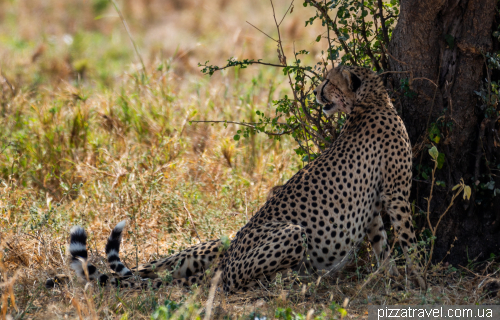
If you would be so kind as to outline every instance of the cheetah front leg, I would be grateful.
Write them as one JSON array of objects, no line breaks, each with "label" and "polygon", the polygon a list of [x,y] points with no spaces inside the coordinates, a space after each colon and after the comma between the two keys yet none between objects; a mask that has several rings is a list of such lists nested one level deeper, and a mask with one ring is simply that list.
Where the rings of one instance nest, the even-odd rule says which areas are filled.
[{"label": "cheetah front leg", "polygon": [[272,280],[278,272],[297,267],[303,260],[307,246],[305,232],[301,226],[284,222],[272,222],[262,225],[244,230],[240,237],[234,242],[223,261],[223,270],[224,291],[231,292],[256,286],[258,286],[259,281],[265,283]]},{"label": "cheetah front leg", "polygon": [[412,222],[410,203],[402,197],[394,196],[388,204],[387,209],[391,219],[397,238],[404,253],[408,267],[411,273],[415,275],[418,283],[419,287],[425,290],[426,288],[426,284],[423,278],[418,261],[414,265],[413,260],[408,251],[410,247],[416,250],[416,239]]},{"label": "cheetah front leg", "polygon": [[393,260],[389,261],[390,251],[387,239],[387,235],[384,226],[382,218],[380,213],[376,212],[373,220],[370,225],[366,228],[367,237],[375,253],[375,254],[379,268],[384,261],[389,264],[389,271],[392,276],[399,276],[399,273]]}]

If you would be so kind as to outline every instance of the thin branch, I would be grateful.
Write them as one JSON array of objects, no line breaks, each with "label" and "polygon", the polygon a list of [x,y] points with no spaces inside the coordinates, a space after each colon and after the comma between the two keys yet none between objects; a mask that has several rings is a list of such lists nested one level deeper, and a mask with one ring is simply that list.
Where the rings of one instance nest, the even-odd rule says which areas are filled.
[{"label": "thin branch", "polygon": [[[246,63],[249,65],[253,64],[257,64],[264,65],[268,66],[284,68],[285,67],[293,68],[302,70],[306,72],[309,72],[313,74],[319,78],[319,74],[312,70],[306,69],[305,67],[301,67],[285,65],[276,64],[258,61],[250,61]],[[218,69],[214,71],[220,71],[228,68],[238,66],[236,65],[229,65],[222,67],[218,67]],[[209,66],[199,64],[203,67],[207,67]]]},{"label": "thin branch", "polygon": [[385,44],[389,44],[389,41],[388,30],[385,24],[386,19],[383,14],[383,2],[382,0],[378,0],[379,13],[383,35],[384,41],[387,43]]},{"label": "thin branch", "polygon": [[290,5],[285,13],[278,26],[280,26],[287,14],[291,8],[295,0],[292,0],[291,4]]},{"label": "thin branch", "polygon": [[221,278],[222,270],[218,270],[212,279],[211,284],[209,291],[208,299],[206,305],[206,310],[205,315],[203,319],[207,320],[211,319],[211,315],[213,307],[214,301],[215,296],[217,292],[216,292],[220,278]]},{"label": "thin branch", "polygon": [[[296,90],[294,90],[293,86],[293,82],[291,78],[290,74],[288,74],[289,81],[295,100],[300,102],[302,109],[310,123],[314,123],[317,127],[317,128],[321,128],[320,124],[312,118],[308,111],[307,110],[304,103],[303,104],[304,99],[298,99]],[[281,52],[280,63],[281,61],[284,65],[288,64],[286,62],[286,58],[282,44],[280,32],[279,28],[279,24],[277,23],[274,6],[272,0],[270,0],[271,5],[273,10],[273,15],[277,29],[278,33],[278,48]],[[319,135],[315,137],[322,139],[325,143],[327,142],[324,138],[323,136]],[[319,147],[316,142],[316,141],[313,140],[313,142],[318,148],[319,150]],[[296,56],[295,54],[295,58],[296,60]],[[305,127],[304,125],[304,129],[305,131]]]},{"label": "thin branch", "polygon": [[377,75],[381,76],[385,74],[397,74],[406,73],[410,73],[410,71],[387,71],[383,72]]},{"label": "thin branch", "polygon": [[3,70],[0,69],[0,73],[4,80],[7,84],[11,91],[14,97],[16,94],[14,86],[9,82],[9,81],[5,75],[4,76]]},{"label": "thin branch", "polygon": [[136,45],[135,42],[132,37],[130,31],[126,22],[122,14],[115,1],[113,0],[109,0],[113,5],[121,20],[123,25],[134,48],[136,54],[138,58],[139,59],[143,69],[143,73],[145,74],[146,70],[145,65]]},{"label": "thin branch", "polygon": [[272,6],[273,16],[277,30],[278,34],[278,56],[279,60],[282,65],[287,65],[286,58],[282,44],[281,36],[279,26],[280,28],[280,26],[277,21],[275,11],[274,5],[272,0],[270,0],[271,6]]},{"label": "thin branch", "polygon": [[[225,123],[236,124],[252,128],[256,130],[258,130],[257,126],[251,123],[247,123],[231,121],[227,121],[207,120],[192,120],[189,122],[200,123]],[[262,133],[273,136],[279,136],[283,135],[288,134],[294,131],[293,128],[292,130],[281,132],[283,133],[276,133],[265,131]],[[276,124],[283,125],[287,125],[289,124],[283,123],[278,123]],[[257,124],[259,123],[254,123]]]},{"label": "thin branch", "polygon": [[381,45],[386,53],[388,54],[390,58],[391,58],[400,64],[407,66],[408,66],[408,63],[407,63],[403,61],[399,60],[396,58],[391,54],[389,52],[382,43]]},{"label": "thin branch", "polygon": [[328,23],[332,25],[332,28],[336,35],[344,50],[347,54],[351,54],[349,59],[350,61],[353,65],[357,65],[356,61],[352,58],[357,56],[352,52],[344,41],[340,39],[340,34],[339,29],[335,27],[336,23],[332,20],[328,14],[327,10],[321,6],[322,5],[313,0],[305,0],[305,2],[310,4],[314,7],[327,19]]},{"label": "thin branch", "polygon": [[277,42],[279,41],[275,39],[270,36],[263,31],[258,28],[252,24],[248,21],[246,21],[247,23],[259,31],[266,36],[272,40],[276,42]]},{"label": "thin branch", "polygon": [[[310,132],[310,135],[320,139],[325,143],[327,143],[326,139],[323,136],[324,133],[321,128],[321,124],[312,117],[306,107],[304,101],[304,95],[303,91],[299,91],[302,93],[301,94],[300,100],[297,95],[297,91],[294,88],[292,79],[290,75],[291,74],[288,74],[289,82],[290,86],[291,86],[295,101],[300,102],[301,107],[308,121],[316,126],[321,132],[318,133],[321,135],[315,135]],[[313,143],[320,149],[317,143],[313,139]],[[294,51],[294,56],[296,61],[298,60]],[[305,127],[303,123],[303,129],[307,132]],[[310,130],[313,132],[316,130]]]},{"label": "thin branch", "polygon": [[[387,56],[384,49],[385,49],[383,45],[381,47],[380,57],[380,61],[383,70],[388,70],[389,68],[388,63]],[[374,36],[371,41],[372,41],[380,37],[381,33],[379,31],[379,26],[377,18],[377,14],[374,14],[373,17],[373,22],[375,27],[374,30]]]},{"label": "thin branch", "polygon": [[[294,139],[304,151],[305,149],[307,153],[308,151],[308,149],[303,146],[298,138],[293,137]],[[292,130],[290,125],[286,124],[291,130]],[[299,119],[299,121],[302,126],[302,123],[300,121]]]},{"label": "thin branch", "polygon": [[427,220],[430,229],[433,234],[435,234],[435,227],[434,229],[430,220],[430,207],[433,194],[433,190],[435,182],[435,174],[438,164],[439,163],[435,160],[432,160],[435,162],[434,167],[432,171],[431,186],[429,198],[427,200],[427,213],[426,211]]},{"label": "thin branch", "polygon": [[[329,50],[329,54],[328,55],[332,64],[332,70],[335,67],[334,62],[332,56],[332,48],[330,34],[330,28],[327,24],[327,37]],[[324,0],[325,5],[326,7],[326,0]],[[336,15],[335,20],[336,22],[337,17]],[[326,69],[326,66],[325,67]]]},{"label": "thin branch", "polygon": [[370,42],[368,39],[366,31],[366,27],[365,20],[363,15],[364,7],[364,0],[362,0],[361,3],[361,16],[362,20],[361,33],[362,36],[365,41],[367,53],[368,55],[372,61],[378,73],[380,70],[380,66],[378,61],[375,57],[372,51],[371,52]]},{"label": "thin branch", "polygon": [[[195,122],[204,123],[202,122],[211,123],[225,123],[236,124],[245,126],[249,126],[253,127],[262,123],[252,122],[238,122],[234,121],[218,120],[191,120],[188,122]],[[287,123],[281,122],[277,122],[277,124],[282,125],[288,125]]]},{"label": "thin branch", "polygon": [[276,18],[274,5],[272,0],[270,0],[270,2],[272,7],[273,13],[273,17],[275,21],[275,24],[277,28],[278,33],[279,41],[281,41],[280,35],[279,28],[280,25],[277,22]]},{"label": "thin branch", "polygon": [[436,83],[429,79],[424,77],[418,77],[416,78],[412,78],[413,82],[415,80],[426,80],[433,84],[436,88],[437,90],[438,86]]},{"label": "thin branch", "polygon": [[186,211],[188,214],[189,219],[197,236],[197,237],[201,244],[201,242],[202,242],[200,237],[197,231],[196,227],[192,218],[191,214],[187,208],[185,203],[183,200],[183,206]]}]

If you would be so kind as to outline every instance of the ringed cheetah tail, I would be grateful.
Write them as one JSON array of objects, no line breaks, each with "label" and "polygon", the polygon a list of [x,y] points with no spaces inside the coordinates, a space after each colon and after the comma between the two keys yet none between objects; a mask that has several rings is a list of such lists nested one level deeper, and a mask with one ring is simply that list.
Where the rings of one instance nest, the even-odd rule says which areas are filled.
[{"label": "ringed cheetah tail", "polygon": [[76,273],[79,278],[86,280],[87,278],[85,274],[84,267],[84,263],[86,264],[88,275],[89,280],[97,279],[100,283],[106,283],[109,277],[103,274],[98,271],[96,267],[89,263],[87,265],[87,260],[88,256],[86,244],[87,239],[87,235],[85,231],[82,227],[78,226],[73,226],[70,231],[70,241],[69,250],[71,257],[71,261],[70,266]]},{"label": "ringed cheetah tail", "polygon": [[107,257],[107,261],[111,269],[119,275],[119,276],[124,278],[132,276],[132,272],[121,262],[119,255],[120,246],[122,235],[123,230],[126,225],[126,220],[122,220],[124,221],[119,222],[112,231],[109,237],[106,245],[105,250]]}]

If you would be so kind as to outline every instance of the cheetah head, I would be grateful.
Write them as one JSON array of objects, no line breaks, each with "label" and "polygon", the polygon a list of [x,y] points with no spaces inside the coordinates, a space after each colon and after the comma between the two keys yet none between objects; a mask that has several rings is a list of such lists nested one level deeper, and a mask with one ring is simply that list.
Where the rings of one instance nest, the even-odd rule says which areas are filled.
[{"label": "cheetah head", "polygon": [[323,112],[328,115],[338,112],[344,112],[348,114],[352,111],[354,103],[356,99],[356,92],[362,84],[361,79],[356,75],[350,71],[350,68],[343,66],[338,66],[328,72],[326,79],[313,91],[316,96],[316,101],[323,106]]}]

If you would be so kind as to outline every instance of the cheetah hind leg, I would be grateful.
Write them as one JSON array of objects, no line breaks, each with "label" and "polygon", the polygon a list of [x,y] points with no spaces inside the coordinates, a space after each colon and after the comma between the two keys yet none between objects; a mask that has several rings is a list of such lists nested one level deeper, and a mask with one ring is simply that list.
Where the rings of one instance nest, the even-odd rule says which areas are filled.
[{"label": "cheetah hind leg", "polygon": [[389,272],[392,276],[399,277],[399,273],[396,267],[395,262],[391,259],[390,261],[390,251],[384,226],[383,221],[381,215],[377,212],[373,220],[366,230],[368,239],[375,253],[377,261],[379,267],[386,267],[380,265],[385,261],[389,266]]},{"label": "cheetah hind leg", "polygon": [[252,288],[273,280],[278,272],[297,268],[305,258],[307,246],[306,232],[301,226],[285,222],[270,222],[251,229],[247,229],[235,245],[235,248],[229,252],[224,258],[224,267],[222,275],[224,286],[224,291],[229,293]]}]

